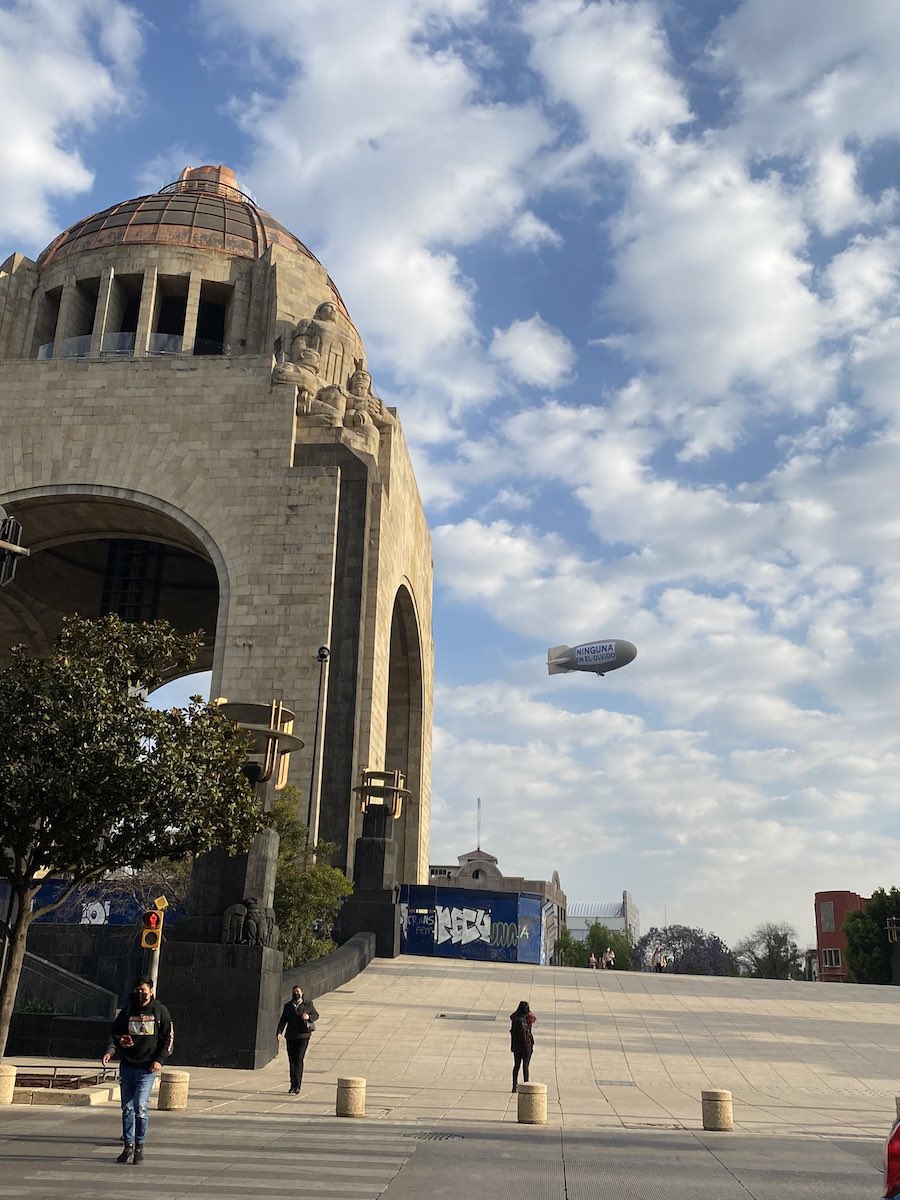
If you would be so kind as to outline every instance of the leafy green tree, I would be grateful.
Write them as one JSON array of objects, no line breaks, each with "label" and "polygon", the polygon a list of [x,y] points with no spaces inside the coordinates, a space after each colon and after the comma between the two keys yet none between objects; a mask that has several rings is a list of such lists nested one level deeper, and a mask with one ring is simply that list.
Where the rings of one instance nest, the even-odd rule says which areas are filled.
[{"label": "leafy green tree", "polygon": [[555,954],[561,965],[572,967],[587,967],[589,952],[584,944],[576,939],[567,927],[563,926],[560,930],[555,946]]},{"label": "leafy green tree", "polygon": [[[185,672],[196,658],[201,635],[182,636],[164,621],[148,625],[109,616],[96,620],[68,617],[49,655],[39,659],[18,646],[0,680],[0,878],[9,882],[14,899],[13,918],[0,926],[9,946],[0,993],[0,1056],[4,1050],[31,922],[65,902],[78,885],[113,871],[140,870],[160,858],[180,859],[221,846],[233,854],[248,848],[264,817],[242,769],[247,757],[247,737],[214,706],[194,697],[185,709],[152,710],[142,698],[170,672]],[[69,882],[54,903],[31,907],[46,873]]]},{"label": "leafy green tree", "polygon": [[881,887],[874,891],[864,910],[848,913],[844,921],[843,930],[847,939],[848,978],[852,983],[892,984],[892,959],[893,945],[888,941],[887,928],[888,917],[900,918],[900,890],[893,885],[888,892]]},{"label": "leafy green tree", "polygon": [[739,974],[739,966],[734,954],[719,936],[699,928],[675,924],[661,928],[653,927],[639,940],[635,949],[635,958],[639,969],[648,970],[663,956],[666,960],[666,972],[680,974],[732,976]]},{"label": "leafy green tree", "polygon": [[611,949],[615,956],[615,970],[633,970],[633,946],[626,932],[620,931],[613,931],[603,924],[598,922],[593,922],[588,927],[585,940],[585,948],[587,956],[594,952],[599,964],[603,954],[607,948]]},{"label": "leafy green tree", "polygon": [[330,931],[345,898],[352,893],[353,885],[341,871],[327,864],[337,847],[324,841],[318,842],[313,853],[308,828],[297,816],[301,796],[296,788],[289,786],[279,793],[272,810],[273,823],[280,837],[279,855],[273,906],[280,931],[279,948],[283,951],[285,968],[316,959],[336,949]]},{"label": "leafy green tree", "polygon": [[803,956],[798,946],[796,930],[787,923],[769,923],[761,923],[750,934],[735,946],[735,954],[744,972],[752,977],[783,980],[803,976]]}]

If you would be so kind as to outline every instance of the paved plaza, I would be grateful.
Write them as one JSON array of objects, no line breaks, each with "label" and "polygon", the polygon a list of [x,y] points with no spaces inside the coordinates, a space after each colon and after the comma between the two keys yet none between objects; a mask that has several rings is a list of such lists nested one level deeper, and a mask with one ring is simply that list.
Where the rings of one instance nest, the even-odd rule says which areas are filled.
[{"label": "paved plaza", "polygon": [[[377,961],[343,988],[317,999],[321,1018],[309,1052],[302,1095],[290,1097],[284,1053],[260,1072],[192,1068],[190,1113],[153,1113],[149,1144],[156,1200],[186,1196],[306,1196],[436,1200],[474,1187],[479,1197],[533,1197],[537,1200],[680,1198],[876,1197],[879,1193],[881,1144],[894,1115],[900,1068],[897,989],[558,969],[403,957]],[[0,1131],[0,1194],[34,1198],[127,1195],[135,1182],[109,1167],[119,1129],[116,1105],[97,1109],[7,1108]],[[548,1126],[543,1128],[516,1125],[516,1097],[510,1094],[509,1012],[526,997],[539,1018],[531,1078],[548,1086]],[[727,1087],[734,1095],[735,1133],[701,1131],[700,1091]],[[335,1084],[338,1076],[364,1076],[368,1082],[367,1120],[335,1120]]]}]

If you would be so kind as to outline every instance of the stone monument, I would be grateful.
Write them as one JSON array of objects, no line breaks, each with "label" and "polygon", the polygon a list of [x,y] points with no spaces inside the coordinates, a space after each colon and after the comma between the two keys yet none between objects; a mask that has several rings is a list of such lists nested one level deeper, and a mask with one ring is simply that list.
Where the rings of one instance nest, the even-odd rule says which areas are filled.
[{"label": "stone monument", "polygon": [[[363,818],[352,791],[363,770],[402,771],[410,795],[393,827],[398,883],[427,880],[432,677],[430,540],[401,424],[375,391],[364,346],[335,284],[308,248],[245,194],[227,167],[186,168],[175,183],[91,215],[60,234],[34,261],[14,253],[0,267],[0,503],[26,530],[30,555],[0,594],[0,667],[11,643],[46,649],[67,613],[170,620],[180,630],[206,630],[201,667],[212,671],[212,694],[236,703],[278,699],[295,713],[295,729],[307,747],[291,756],[289,776],[310,802],[300,816],[339,850],[334,863],[351,876]],[[262,881],[237,885],[222,862],[198,883],[184,929],[210,958],[279,956]],[[210,996],[208,1020],[222,1027],[233,1021],[233,1008]],[[237,1065],[260,1065],[269,1049],[258,1047]],[[331,649],[324,666],[316,652]]]}]

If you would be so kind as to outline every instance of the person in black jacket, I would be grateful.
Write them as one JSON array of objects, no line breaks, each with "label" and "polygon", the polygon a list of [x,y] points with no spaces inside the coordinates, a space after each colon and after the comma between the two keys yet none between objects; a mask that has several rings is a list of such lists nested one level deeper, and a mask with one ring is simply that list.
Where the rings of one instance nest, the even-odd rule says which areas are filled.
[{"label": "person in black jacket", "polygon": [[102,1059],[104,1066],[108,1064],[114,1052],[118,1051],[120,1062],[119,1076],[124,1148],[116,1160],[120,1163],[142,1163],[149,1116],[149,1099],[156,1074],[161,1071],[162,1061],[171,1054],[174,1040],[174,1030],[169,1012],[154,996],[154,986],[151,977],[141,977],[135,982],[129,1003],[120,1010],[111,1027],[109,1045]]},{"label": "person in black jacket", "polygon": [[527,1001],[522,1000],[510,1017],[511,1050],[514,1060],[511,1092],[517,1092],[518,1076],[521,1066],[524,1083],[529,1081],[529,1068],[534,1046],[533,1026],[537,1023],[537,1018],[531,1011]]},{"label": "person in black jacket", "polygon": [[314,1023],[319,1018],[313,1001],[304,999],[302,988],[298,985],[293,988],[291,998],[284,1006],[276,1031],[276,1037],[280,1041],[283,1035],[286,1042],[290,1073],[290,1083],[289,1094],[299,1094],[301,1089],[304,1061]]}]

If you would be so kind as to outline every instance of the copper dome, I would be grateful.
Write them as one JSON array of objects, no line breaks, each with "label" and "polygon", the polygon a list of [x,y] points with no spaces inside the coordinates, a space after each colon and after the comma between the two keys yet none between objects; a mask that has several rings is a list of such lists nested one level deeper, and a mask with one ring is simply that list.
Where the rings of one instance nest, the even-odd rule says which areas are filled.
[{"label": "copper dome", "polygon": [[186,167],[176,182],[167,185],[158,192],[122,202],[78,222],[59,235],[40,255],[39,264],[44,267],[76,254],[109,246],[150,244],[199,249],[257,260],[273,243],[298,252],[318,263],[312,252],[270,215],[256,206],[238,187],[234,173],[226,166],[205,166],[198,168]]}]

